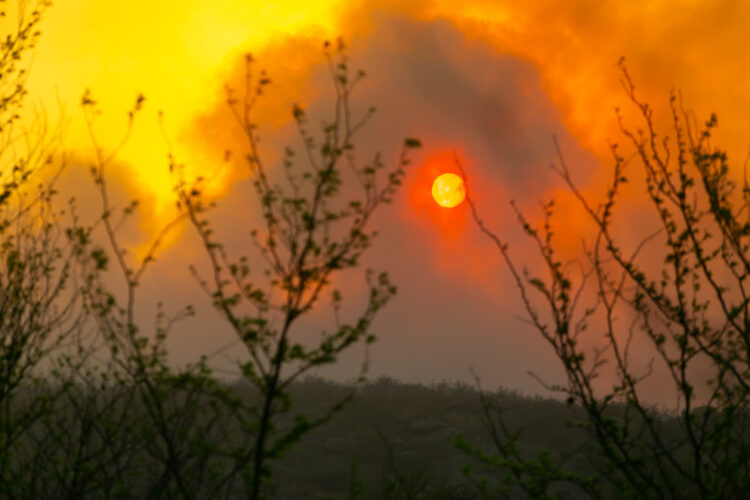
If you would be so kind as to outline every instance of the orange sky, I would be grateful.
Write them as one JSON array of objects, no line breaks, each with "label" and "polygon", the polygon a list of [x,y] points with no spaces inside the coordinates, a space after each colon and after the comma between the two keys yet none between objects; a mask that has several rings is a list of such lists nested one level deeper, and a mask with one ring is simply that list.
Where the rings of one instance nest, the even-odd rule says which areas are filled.
[{"label": "orange sky", "polygon": [[[230,78],[241,53],[272,47],[273,59],[260,60],[281,85],[275,90],[289,102],[314,95],[301,77],[321,58],[316,56],[317,41],[341,34],[354,44],[379,43],[368,35],[374,16],[384,12],[397,12],[425,22],[444,18],[464,32],[468,44],[484,42],[500,53],[514,54],[536,66],[546,91],[561,113],[562,120],[584,147],[603,156],[606,139],[616,135],[610,110],[622,100],[615,63],[623,54],[645,99],[662,105],[669,89],[676,85],[699,116],[717,110],[726,144],[740,155],[750,146],[744,112],[750,105],[750,57],[745,36],[750,28],[750,5],[742,2],[654,1],[644,3],[536,0],[527,2],[499,2],[494,0],[381,2],[293,1],[260,2],[243,0],[205,2],[200,0],[107,2],[95,0],[59,0],[49,12],[42,26],[43,38],[36,55],[30,85],[31,94],[50,110],[56,109],[55,92],[59,93],[71,124],[68,141],[75,150],[87,146],[76,103],[85,88],[91,88],[105,114],[98,129],[104,143],[114,143],[122,131],[124,114],[139,91],[146,95],[149,107],[122,159],[132,167],[136,184],[143,195],[156,198],[157,215],[169,204],[171,193],[163,164],[164,148],[154,117],[157,108],[166,111],[168,130],[177,135],[190,128],[197,116],[220,103],[222,84]],[[214,159],[178,140],[177,147],[196,169],[213,168]],[[460,58],[462,47],[456,47],[453,57]]]},{"label": "orange sky", "polygon": [[[659,122],[667,117],[668,92],[677,87],[700,121],[712,111],[719,113],[719,139],[739,167],[750,145],[750,53],[746,36],[750,31],[750,3],[733,1],[578,1],[417,0],[319,1],[193,0],[108,2],[100,0],[58,0],[46,15],[29,83],[31,103],[44,106],[53,120],[58,112],[58,96],[68,125],[65,143],[77,159],[90,158],[90,148],[78,102],[85,88],[90,88],[103,111],[96,128],[101,144],[114,146],[125,131],[125,114],[140,91],[148,98],[132,137],[118,159],[120,189],[143,200],[142,227],[146,236],[167,219],[174,201],[166,163],[166,147],[158,126],[157,111],[164,110],[166,128],[178,156],[194,175],[218,172],[209,186],[210,194],[235,207],[232,190],[247,175],[240,161],[218,171],[225,148],[240,149],[240,134],[228,122],[222,87],[227,82],[238,86],[243,69],[242,54],[252,52],[274,82],[257,114],[271,155],[292,136],[287,127],[291,102],[314,105],[325,98],[330,86],[322,66],[321,40],[342,35],[350,45],[353,62],[369,71],[362,95],[374,100],[388,123],[374,120],[372,146],[392,147],[405,134],[421,137],[425,147],[402,195],[405,200],[392,211],[394,234],[419,235],[433,257],[426,260],[431,268],[455,280],[479,283],[482,296],[508,291],[492,277],[501,267],[484,241],[459,222],[446,222],[420,200],[420,185],[430,186],[429,160],[459,151],[481,188],[475,191],[482,206],[505,209],[486,216],[500,231],[515,224],[504,203],[510,195],[534,208],[537,200],[561,190],[545,166],[555,160],[550,140],[554,133],[579,169],[581,184],[596,192],[609,171],[607,139],[619,140],[612,108],[626,105],[616,64],[623,55],[641,96],[656,107]],[[572,232],[578,232],[572,212],[563,196],[561,208]],[[459,262],[453,255],[472,253],[476,258]]]}]

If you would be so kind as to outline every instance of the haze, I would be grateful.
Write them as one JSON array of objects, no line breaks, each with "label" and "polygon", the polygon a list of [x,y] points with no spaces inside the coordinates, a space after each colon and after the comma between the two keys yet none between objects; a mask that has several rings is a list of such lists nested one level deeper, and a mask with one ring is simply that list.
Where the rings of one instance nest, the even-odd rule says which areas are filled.
[{"label": "haze", "polygon": [[[146,96],[146,106],[112,173],[118,199],[140,198],[139,227],[131,228],[129,243],[138,249],[173,215],[174,199],[166,159],[168,140],[191,176],[210,176],[208,195],[219,204],[212,217],[219,236],[233,252],[250,247],[247,231],[258,222],[256,205],[248,204],[248,171],[241,153],[224,165],[225,150],[242,153],[242,139],[225,106],[224,84],[241,86],[245,53],[250,52],[272,80],[256,116],[268,162],[278,161],[285,145],[299,144],[290,124],[292,102],[307,106],[314,126],[330,107],[333,97],[321,42],[342,35],[353,67],[366,69],[367,77],[353,100],[361,113],[373,104],[378,110],[357,143],[361,156],[380,150],[387,161],[394,161],[404,137],[418,137],[422,142],[396,201],[377,216],[379,235],[364,265],[389,272],[400,293],[374,323],[378,341],[368,351],[371,378],[383,374],[409,381],[472,380],[471,367],[488,387],[501,385],[533,394],[544,390],[530,372],[551,383],[564,382],[551,351],[534,330],[521,321],[521,303],[499,255],[460,206],[452,213],[438,212],[429,195],[436,165],[450,165],[454,154],[460,156],[475,187],[472,193],[485,221],[509,241],[512,253],[523,261],[530,244],[520,235],[509,200],[537,218],[539,201],[558,195],[562,243],[574,258],[588,228],[548,165],[556,160],[553,137],[557,138],[584,191],[596,197],[610,172],[608,141],[621,141],[613,108],[621,105],[626,119],[633,117],[621,87],[616,63],[623,55],[642,99],[655,106],[658,124],[668,122],[668,92],[675,87],[700,122],[715,111],[721,123],[717,137],[740,168],[750,145],[746,111],[750,106],[750,53],[743,50],[750,27],[750,4],[738,2],[644,2],[639,6],[621,2],[484,1],[316,2],[113,2],[60,0],[46,16],[29,83],[32,102],[66,123],[65,144],[71,153],[71,168],[60,184],[95,209],[98,202],[86,169],[92,151],[77,102],[89,88],[104,112],[96,124],[100,142],[112,149],[125,132],[125,114],[139,92]],[[183,323],[170,340],[171,361],[179,365],[213,352],[212,364],[228,372],[243,353],[221,323],[188,271],[189,264],[206,265],[204,251],[191,230],[179,229],[173,233],[143,283],[140,316],[152,319],[158,299],[173,309],[191,302],[199,312],[196,320]],[[343,380],[356,376],[366,354],[359,349],[322,374]],[[350,272],[337,282],[354,313],[364,293],[361,273]],[[651,224],[633,191],[622,233]],[[309,325],[311,332],[330,321],[332,313],[324,305]],[[166,139],[159,128],[158,111],[163,111]],[[648,396],[660,399],[657,383]]]}]

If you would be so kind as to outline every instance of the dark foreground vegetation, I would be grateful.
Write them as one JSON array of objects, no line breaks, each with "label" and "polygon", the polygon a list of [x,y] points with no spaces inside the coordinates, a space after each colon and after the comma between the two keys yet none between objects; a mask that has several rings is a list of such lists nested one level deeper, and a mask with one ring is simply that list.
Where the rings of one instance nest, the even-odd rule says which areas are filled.
[{"label": "dark foreground vegetation", "polygon": [[[477,389],[462,384],[418,385],[401,383],[385,377],[356,388],[356,397],[331,420],[308,433],[293,449],[271,464],[272,483],[267,493],[269,498],[294,499],[364,498],[403,499],[464,499],[505,497],[497,493],[483,494],[473,479],[487,477],[496,486],[495,476],[456,443],[460,436],[490,454],[496,453]],[[49,413],[27,429],[8,466],[13,485],[5,493],[18,498],[110,497],[147,498],[163,473],[148,426],[147,405],[140,404],[136,392],[123,387],[80,388],[71,386],[64,389]],[[565,458],[565,464],[581,472],[593,471],[590,441],[579,427],[572,425],[584,417],[582,410],[554,400],[522,396],[501,390],[494,395],[507,425],[515,430],[524,429],[517,445],[522,456],[533,458],[546,448],[555,461]],[[206,397],[194,407],[184,407],[186,398],[175,397],[163,400],[175,417],[170,423],[178,434],[183,430],[200,429],[201,433],[185,432],[174,446],[199,458],[199,447],[206,446],[205,462],[194,460],[182,473],[192,495],[208,498],[214,478],[226,477],[234,463],[230,456],[221,461],[207,455],[211,446],[215,452],[243,438],[229,415],[221,418],[197,406],[210,407],[212,398]],[[327,414],[329,408],[348,396],[355,387],[311,377],[294,385],[289,392],[296,405],[293,413],[301,412],[313,418]],[[258,392],[244,381],[224,386],[245,400],[247,407],[258,403]],[[230,497],[242,495],[241,481],[223,493]],[[22,394],[30,400],[38,399],[32,388]]]},{"label": "dark foreground vegetation", "polygon": [[[351,498],[352,488],[361,485],[362,498],[427,499],[462,499],[500,497],[496,495],[483,495],[465,468],[473,469],[476,477],[488,475],[488,471],[456,443],[462,437],[490,454],[496,453],[485,419],[478,391],[470,386],[461,384],[443,384],[428,386],[401,383],[389,378],[381,378],[360,388],[354,400],[330,422],[312,432],[280,461],[273,474],[279,479],[278,493],[284,498]],[[502,408],[507,424],[517,430],[525,428],[518,446],[524,456],[534,457],[545,447],[556,457],[566,457],[569,464],[581,470],[589,469],[583,451],[587,439],[583,431],[565,424],[584,417],[581,411],[556,400],[526,397],[504,390],[495,394],[497,404]],[[301,406],[319,411],[346,391],[347,387],[311,378],[293,390],[294,398]]]},{"label": "dark foreground vegetation", "polygon": [[[586,410],[556,399],[524,396],[510,391],[481,392],[472,386],[458,383],[423,386],[383,377],[366,384],[342,384],[311,377],[295,383],[288,392],[296,404],[290,415],[303,414],[312,419],[327,415],[330,408],[355,393],[355,397],[330,420],[308,432],[302,441],[270,463],[271,480],[264,494],[269,499],[414,499],[457,500],[543,497],[556,498],[588,498],[587,492],[576,484],[584,478],[608,473],[606,458],[586,429]],[[153,495],[164,471],[149,423],[148,404],[143,404],[132,387],[62,387],[48,414],[25,431],[15,456],[6,464],[13,480],[5,492],[11,498],[146,498]],[[173,387],[162,403],[174,415],[170,424],[181,441],[173,443],[182,458],[174,474],[183,477],[189,497],[210,498],[214,489],[226,498],[244,497],[241,479],[217,488],[237,464],[230,451],[244,436],[231,415],[221,416],[210,409],[216,402],[210,395],[192,401]],[[222,384],[222,390],[234,393],[248,408],[260,402],[258,391],[244,381]],[[651,416],[658,420],[663,439],[681,440],[679,417],[653,412]],[[621,404],[607,412],[609,417],[623,422],[626,407]],[[39,400],[31,388],[22,394],[27,401]],[[605,488],[599,492],[605,497],[618,496],[615,490]],[[159,496],[174,496],[166,488]],[[688,491],[681,496],[692,499]]]},{"label": "dark foreground vegetation", "polygon": [[[354,400],[331,421],[313,431],[274,466],[274,478],[279,481],[273,491],[278,498],[323,499],[333,498],[412,499],[437,499],[579,498],[628,496],[611,485],[622,473],[612,468],[595,435],[590,434],[586,409],[558,399],[524,395],[503,389],[487,392],[462,383],[424,385],[404,383],[385,377],[359,387]],[[617,404],[607,408],[606,417],[616,426],[628,421],[640,446],[655,447],[649,426],[654,425],[661,440],[676,445],[671,451],[677,462],[690,459],[691,447],[678,444],[686,441],[680,415],[649,408],[646,418],[634,418],[626,404]],[[353,387],[310,377],[290,391],[305,412],[319,413]],[[687,483],[672,492],[676,498],[701,498]],[[645,459],[643,467],[660,467],[656,460]],[[600,480],[609,476],[614,480],[608,485]]]}]

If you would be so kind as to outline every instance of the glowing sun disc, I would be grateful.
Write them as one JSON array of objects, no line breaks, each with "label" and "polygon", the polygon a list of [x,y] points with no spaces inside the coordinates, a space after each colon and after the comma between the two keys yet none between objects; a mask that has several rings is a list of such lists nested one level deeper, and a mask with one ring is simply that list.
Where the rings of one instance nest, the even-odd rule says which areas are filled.
[{"label": "glowing sun disc", "polygon": [[455,174],[449,173],[445,173],[436,178],[432,186],[432,195],[437,204],[446,208],[452,208],[460,204],[465,199],[466,193],[464,183],[462,178]]}]

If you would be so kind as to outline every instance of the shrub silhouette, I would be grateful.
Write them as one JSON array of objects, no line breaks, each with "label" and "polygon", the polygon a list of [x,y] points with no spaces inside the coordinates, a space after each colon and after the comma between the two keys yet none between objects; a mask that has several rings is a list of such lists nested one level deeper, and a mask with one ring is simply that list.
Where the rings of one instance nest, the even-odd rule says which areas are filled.
[{"label": "shrub silhouette", "polygon": [[[36,27],[49,2],[19,3],[19,17],[4,39],[0,63],[0,313],[0,496],[12,498],[77,498],[92,497],[169,498],[262,497],[272,490],[270,461],[279,459],[306,433],[330,419],[355,393],[352,387],[334,404],[310,415],[294,412],[289,386],[312,368],[336,362],[338,355],[355,344],[375,341],[369,325],[396,292],[386,273],[365,272],[368,288],[366,307],[350,323],[340,319],[345,304],[340,293],[330,289],[331,278],[343,269],[356,269],[376,233],[370,228],[373,213],[395,196],[416,139],[407,139],[391,167],[377,155],[364,165],[355,155],[357,137],[375,110],[358,117],[351,105],[352,92],[365,73],[351,77],[343,43],[325,44],[324,53],[331,72],[336,101],[319,138],[307,128],[305,111],[296,105],[292,112],[302,143],[299,157],[289,147],[279,169],[270,169],[258,154],[256,125],[252,121],[253,105],[270,82],[266,75],[251,76],[252,60],[247,58],[248,83],[240,100],[228,93],[228,104],[247,138],[249,168],[264,226],[252,232],[260,257],[230,257],[210,229],[211,204],[202,195],[202,179],[188,180],[173,154],[164,166],[174,174],[178,215],[161,229],[141,258],[122,242],[120,230],[136,213],[137,201],[119,207],[111,194],[109,174],[146,101],[140,94],[126,115],[128,129],[120,144],[111,149],[97,140],[98,104],[92,91],[85,91],[80,102],[91,140],[90,169],[101,210],[91,222],[78,213],[74,200],[60,209],[55,190],[56,171],[64,168],[64,155],[55,156],[60,137],[48,129],[41,112],[28,124],[21,124],[25,71],[23,65],[38,36]],[[207,280],[194,268],[192,274],[244,347],[249,360],[239,367],[244,384],[221,384],[209,367],[208,355],[186,367],[169,366],[166,341],[176,327],[195,313],[190,306],[169,314],[160,303],[152,326],[138,320],[139,288],[169,231],[187,222],[203,241],[211,275]],[[331,294],[337,322],[313,346],[299,338],[299,325]],[[53,171],[34,189],[38,169]]]},{"label": "shrub silhouette", "polygon": [[[536,227],[513,205],[522,228],[538,247],[548,279],[520,269],[503,240],[484,224],[472,202],[472,214],[480,230],[493,241],[511,270],[532,325],[552,347],[567,375],[567,385],[553,387],[587,412],[586,428],[595,442],[600,468],[595,475],[572,475],[544,453],[534,460],[520,454],[515,444],[519,436],[502,424],[488,399],[484,404],[500,456],[482,455],[465,442],[461,444],[487,464],[509,472],[529,495],[550,497],[554,483],[571,482],[593,497],[653,498],[740,498],[750,490],[750,442],[747,437],[750,370],[750,313],[748,299],[750,187],[746,179],[738,185],[730,171],[727,154],[711,145],[711,135],[718,122],[714,115],[699,130],[674,93],[671,97],[672,137],[659,135],[654,124],[653,109],[639,99],[622,60],[622,87],[642,118],[642,127],[633,132],[617,114],[621,132],[635,154],[631,161],[616,143],[611,146],[613,162],[612,179],[601,203],[594,204],[576,187],[572,172],[558,146],[558,164],[552,167],[574,195],[596,229],[595,239],[585,249],[586,268],[582,278],[570,270],[555,251],[553,201],[544,206],[544,225]],[[646,192],[660,226],[658,234],[646,235],[634,250],[627,251],[612,228],[623,186],[638,168],[643,176]],[[667,372],[679,405],[672,415],[659,414],[644,399],[642,389],[652,370],[636,370],[628,355],[634,342],[647,342],[654,351],[654,362]],[[580,339],[586,329],[604,333],[602,345],[592,352],[583,349]],[[606,389],[594,384],[609,365],[616,382]],[[584,310],[580,298],[590,289],[596,298],[594,306]],[[654,272],[653,259],[664,259]],[[634,318],[624,326],[625,317]]]},{"label": "shrub silhouette", "polygon": [[[251,258],[245,255],[233,260],[215,240],[206,215],[207,205],[201,198],[201,178],[189,185],[183,181],[178,185],[179,203],[204,244],[211,267],[211,279],[203,279],[194,268],[194,274],[219,311],[247,349],[250,360],[241,367],[243,375],[259,392],[261,404],[243,408],[242,428],[250,440],[234,450],[240,463],[252,463],[252,471],[245,482],[251,498],[258,498],[263,480],[269,475],[268,460],[279,457],[306,432],[326,421],[349,399],[351,395],[314,420],[297,413],[292,424],[284,430],[277,428],[276,417],[291,410],[288,388],[293,381],[313,368],[335,362],[339,353],[360,341],[373,342],[370,325],[375,315],[397,291],[385,273],[366,272],[369,291],[367,305],[354,322],[347,323],[338,319],[343,297],[337,289],[330,292],[337,318],[332,332],[323,331],[320,343],[311,347],[294,335],[295,328],[319,303],[323,293],[328,291],[332,276],[342,270],[359,267],[359,257],[370,245],[375,232],[368,228],[373,214],[383,203],[389,203],[401,183],[409,149],[420,146],[417,139],[406,139],[394,167],[388,169],[379,154],[362,165],[355,155],[355,141],[358,133],[371,117],[374,108],[358,119],[350,106],[352,91],[365,74],[361,71],[351,78],[343,42],[339,39],[333,47],[326,41],[325,52],[336,95],[332,116],[322,125],[322,137],[318,140],[309,130],[305,111],[296,104],[292,112],[302,145],[302,163],[293,149],[286,148],[283,164],[283,176],[272,176],[258,151],[258,138],[252,115],[254,105],[270,81],[262,71],[255,80],[252,75],[253,57],[246,56],[246,86],[241,99],[227,89],[227,103],[247,139],[249,168],[264,227],[250,232],[267,265],[263,276],[251,275]],[[169,168],[179,172],[181,167],[174,162]]]},{"label": "shrub silhouette", "polygon": [[8,12],[4,2],[0,7],[3,17],[3,42],[0,46],[0,408],[0,494],[6,496],[20,478],[26,478],[37,466],[41,450],[34,447],[35,432],[54,412],[56,404],[64,397],[65,381],[59,371],[53,370],[54,380],[42,377],[43,372],[65,363],[67,348],[80,338],[83,313],[80,297],[76,290],[74,256],[82,250],[80,235],[70,231],[64,222],[76,205],[73,201],[62,209],[57,202],[55,181],[66,165],[60,150],[60,131],[50,126],[39,109],[27,109],[27,91],[25,85],[30,58],[39,37],[38,26],[49,1],[21,2],[16,12]]}]

